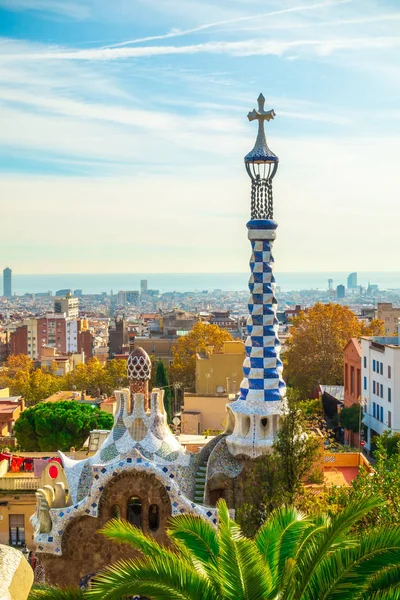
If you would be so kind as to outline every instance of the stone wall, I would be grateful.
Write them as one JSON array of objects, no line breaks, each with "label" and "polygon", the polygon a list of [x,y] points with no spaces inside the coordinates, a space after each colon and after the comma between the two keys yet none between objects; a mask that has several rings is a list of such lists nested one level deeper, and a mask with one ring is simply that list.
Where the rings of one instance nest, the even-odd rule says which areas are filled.
[{"label": "stone wall", "polygon": [[[136,552],[126,544],[116,544],[97,532],[105,523],[119,512],[122,519],[127,519],[128,502],[133,497],[139,498],[142,503],[142,528],[146,533],[150,533],[159,543],[167,543],[165,532],[168,520],[171,515],[171,506],[168,494],[162,484],[150,474],[143,473],[123,473],[113,478],[104,490],[99,506],[99,517],[95,518],[87,516],[77,518],[65,531],[62,541],[62,556],[44,554],[38,555],[46,573],[46,582],[51,584],[77,586],[82,578],[94,573],[117,560],[133,558]],[[159,528],[155,531],[151,531],[149,527],[149,507],[155,503],[159,508]]]}]

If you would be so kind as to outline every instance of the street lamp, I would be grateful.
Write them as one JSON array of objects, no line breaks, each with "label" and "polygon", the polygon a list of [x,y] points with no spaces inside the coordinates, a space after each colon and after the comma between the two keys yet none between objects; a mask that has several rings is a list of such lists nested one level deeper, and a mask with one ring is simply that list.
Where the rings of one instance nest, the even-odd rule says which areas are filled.
[{"label": "street lamp", "polygon": [[173,413],[174,411],[174,416],[179,412],[178,407],[178,398],[177,400],[178,390],[182,387],[182,383],[180,382],[176,382],[173,384],[174,390],[174,408]]}]

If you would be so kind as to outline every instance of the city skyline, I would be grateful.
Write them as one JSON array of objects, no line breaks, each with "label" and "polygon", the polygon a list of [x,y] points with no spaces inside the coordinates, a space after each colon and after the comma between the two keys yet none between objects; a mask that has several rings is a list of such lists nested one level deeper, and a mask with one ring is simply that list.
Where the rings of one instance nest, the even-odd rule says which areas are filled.
[{"label": "city skyline", "polygon": [[[183,6],[159,0],[129,3],[117,0],[110,6],[105,1],[0,0],[1,67],[0,116],[1,196],[6,199],[0,253],[16,273],[191,272],[247,272],[247,243],[241,232],[249,216],[247,201],[250,183],[240,159],[252,148],[256,131],[246,118],[261,90],[266,97],[266,109],[274,108],[278,117],[266,126],[269,143],[280,159],[280,177],[274,182],[275,214],[280,224],[276,245],[277,271],[348,271],[349,263],[357,271],[395,271],[400,247],[396,226],[400,213],[395,196],[400,115],[396,101],[400,81],[398,24],[400,15],[395,2],[348,0],[304,2],[219,2],[217,6],[188,0]],[[383,227],[377,227],[377,212],[390,215]]]}]

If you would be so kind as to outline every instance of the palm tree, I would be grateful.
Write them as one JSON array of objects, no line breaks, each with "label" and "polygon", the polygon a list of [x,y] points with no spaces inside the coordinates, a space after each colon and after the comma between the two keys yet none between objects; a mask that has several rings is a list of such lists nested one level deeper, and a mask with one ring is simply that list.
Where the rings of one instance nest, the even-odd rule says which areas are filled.
[{"label": "palm tree", "polygon": [[[218,529],[194,514],[172,517],[168,535],[170,543],[168,547],[162,547],[151,538],[125,521],[111,519],[101,532],[114,541],[130,544],[143,555],[136,560],[125,560],[108,567],[98,575],[92,589],[85,593],[84,598],[92,600],[118,600],[135,594],[159,600],[400,600],[400,527],[386,527],[367,531],[360,537],[351,534],[352,526],[380,503],[377,499],[364,499],[356,505],[350,505],[339,515],[332,519],[325,516],[309,519],[290,506],[275,511],[253,539],[244,537],[238,525],[231,520],[225,501],[218,502]],[[38,599],[55,598],[55,596],[32,596]]]}]

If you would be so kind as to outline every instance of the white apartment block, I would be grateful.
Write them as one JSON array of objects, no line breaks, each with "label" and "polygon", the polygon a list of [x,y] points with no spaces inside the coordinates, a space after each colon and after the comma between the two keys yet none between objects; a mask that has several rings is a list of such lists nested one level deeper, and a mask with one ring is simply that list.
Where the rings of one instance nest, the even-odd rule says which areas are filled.
[{"label": "white apartment block", "polygon": [[70,319],[66,318],[66,353],[78,353],[78,321],[75,319]]},{"label": "white apartment block", "polygon": [[37,322],[35,318],[31,318],[29,319],[25,319],[22,323],[22,325],[27,327],[27,354],[31,359],[36,360],[39,358],[39,349],[40,349],[38,341],[37,330]]},{"label": "white apartment block", "polygon": [[377,435],[381,435],[384,431],[389,430],[400,433],[400,342],[399,337],[371,337],[369,338],[361,338],[361,387],[364,406],[364,415],[363,422],[367,429],[365,437],[366,447],[370,452],[372,438]]}]

